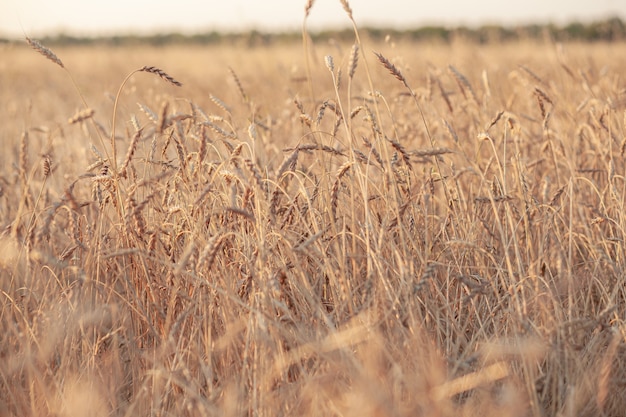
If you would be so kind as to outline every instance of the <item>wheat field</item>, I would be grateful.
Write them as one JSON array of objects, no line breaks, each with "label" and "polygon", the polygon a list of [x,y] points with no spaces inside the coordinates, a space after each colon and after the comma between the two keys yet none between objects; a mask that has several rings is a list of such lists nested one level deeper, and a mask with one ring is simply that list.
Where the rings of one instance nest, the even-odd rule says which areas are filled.
[{"label": "wheat field", "polygon": [[449,44],[362,40],[355,24],[355,44],[302,42],[250,47],[48,47],[32,41],[3,47],[0,68],[0,138],[5,150],[0,157],[0,415],[15,416],[296,416],[619,416],[626,407],[625,250],[626,44],[555,43],[551,40],[479,45],[456,39]]}]

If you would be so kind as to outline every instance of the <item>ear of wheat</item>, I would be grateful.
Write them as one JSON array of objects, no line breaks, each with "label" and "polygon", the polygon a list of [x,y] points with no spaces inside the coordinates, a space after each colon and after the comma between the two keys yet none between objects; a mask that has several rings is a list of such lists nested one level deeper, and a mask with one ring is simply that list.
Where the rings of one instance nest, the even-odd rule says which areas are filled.
[{"label": "ear of wheat", "polygon": [[182,83],[176,80],[171,76],[163,70],[153,66],[145,66],[141,68],[138,71],[151,73],[157,75],[166,81],[176,86],[182,86]]},{"label": "ear of wheat", "polygon": [[26,36],[26,42],[35,50],[45,57],[58,65],[62,68],[65,68],[63,63],[54,52],[37,41],[30,38]]}]

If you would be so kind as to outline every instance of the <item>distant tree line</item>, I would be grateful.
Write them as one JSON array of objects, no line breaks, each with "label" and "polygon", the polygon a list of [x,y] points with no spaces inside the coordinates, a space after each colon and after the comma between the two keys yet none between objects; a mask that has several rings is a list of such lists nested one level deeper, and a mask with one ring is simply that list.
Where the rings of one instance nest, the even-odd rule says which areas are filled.
[{"label": "distant tree line", "polygon": [[[556,41],[612,42],[626,40],[626,24],[619,18],[615,17],[604,20],[588,23],[573,22],[563,26],[535,24],[524,25],[512,27],[495,25],[487,25],[475,28],[465,27],[425,26],[413,29],[399,29],[365,27],[359,29],[361,34],[375,40],[382,40],[388,35],[397,40],[402,39],[417,41],[435,41],[447,43],[455,39],[463,39],[478,43],[489,43],[522,40],[544,39],[548,37]],[[301,38],[301,32],[264,32],[255,30],[244,32],[226,32],[212,31],[190,35],[170,33],[147,35],[121,35],[101,37],[81,37],[62,34],[41,39],[45,44],[66,46],[79,45],[110,45],[114,46],[141,45],[164,46],[174,44],[193,44],[197,45],[220,44],[245,45],[249,47],[297,41]],[[349,42],[353,41],[354,35],[352,29],[310,32],[312,39],[319,41],[332,39]],[[17,41],[0,37],[0,43],[9,43]]]}]

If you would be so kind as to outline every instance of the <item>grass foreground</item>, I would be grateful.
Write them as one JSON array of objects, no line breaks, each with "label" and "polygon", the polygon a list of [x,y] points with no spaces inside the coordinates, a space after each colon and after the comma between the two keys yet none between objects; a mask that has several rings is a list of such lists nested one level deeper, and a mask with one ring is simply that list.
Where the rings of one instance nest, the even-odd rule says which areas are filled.
[{"label": "grass foreground", "polygon": [[223,47],[51,49],[36,43],[3,47],[0,68],[0,140],[5,149],[0,158],[0,415],[115,416],[145,415],[288,416],[618,416],[626,409],[626,269],[625,254],[626,44],[511,43],[482,46],[456,41],[448,45],[361,41],[355,29],[355,44],[311,43],[234,50]]}]

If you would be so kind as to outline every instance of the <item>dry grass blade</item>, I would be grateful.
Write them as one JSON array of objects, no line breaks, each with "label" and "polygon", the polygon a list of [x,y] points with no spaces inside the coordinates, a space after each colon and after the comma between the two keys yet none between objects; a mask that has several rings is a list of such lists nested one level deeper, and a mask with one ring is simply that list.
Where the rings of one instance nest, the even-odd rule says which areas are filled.
[{"label": "dry grass blade", "polygon": [[176,80],[171,76],[163,70],[153,66],[145,66],[141,68],[138,71],[150,73],[157,75],[169,83],[176,86],[183,86],[181,85],[183,84]]},{"label": "dry grass blade", "polygon": [[63,63],[54,52],[37,41],[26,37],[26,42],[35,50],[45,57],[58,65],[62,68],[65,68]]}]

